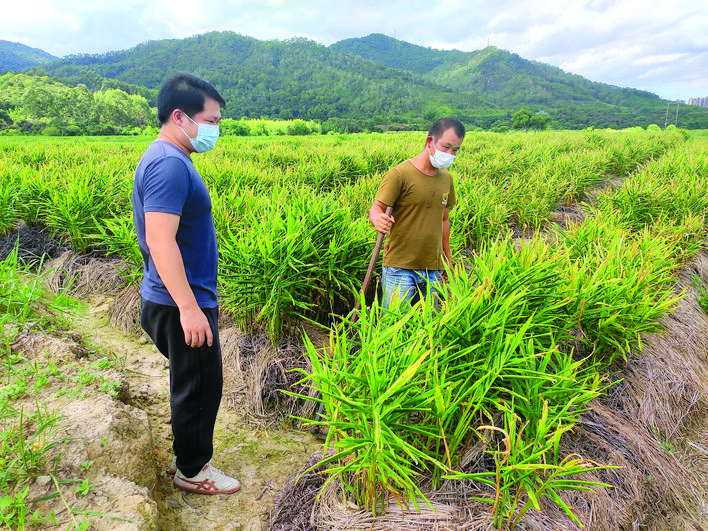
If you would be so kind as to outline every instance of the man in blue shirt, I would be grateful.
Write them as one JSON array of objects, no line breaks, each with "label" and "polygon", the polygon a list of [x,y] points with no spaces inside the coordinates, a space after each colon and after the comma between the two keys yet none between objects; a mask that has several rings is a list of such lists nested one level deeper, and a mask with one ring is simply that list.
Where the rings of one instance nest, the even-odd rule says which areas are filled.
[{"label": "man in blue shirt", "polygon": [[240,487],[239,480],[227,476],[211,464],[213,452],[213,432],[223,388],[222,363],[218,332],[217,271],[218,252],[209,192],[192,163],[191,154],[213,148],[219,135],[218,125],[225,102],[213,85],[191,74],[177,74],[163,84],[158,95],[158,118],[161,125],[159,136],[146,150],[136,170],[133,191],[133,218],[143,262],[141,325],[160,351],[169,361],[174,460],[171,469],[174,474],[174,486],[182,490],[206,494],[226,494],[236,492]]}]

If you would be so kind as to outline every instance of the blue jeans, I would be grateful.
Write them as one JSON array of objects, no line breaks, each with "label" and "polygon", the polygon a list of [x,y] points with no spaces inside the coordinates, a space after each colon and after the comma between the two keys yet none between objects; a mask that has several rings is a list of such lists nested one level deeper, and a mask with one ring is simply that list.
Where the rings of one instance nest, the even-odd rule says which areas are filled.
[{"label": "blue jeans", "polygon": [[429,286],[431,294],[438,294],[437,286],[441,281],[441,271],[437,270],[429,270],[421,269],[417,270],[389,267],[383,267],[382,281],[383,295],[383,308],[388,309],[392,301],[407,301],[411,306],[419,301],[421,297],[426,294]]}]

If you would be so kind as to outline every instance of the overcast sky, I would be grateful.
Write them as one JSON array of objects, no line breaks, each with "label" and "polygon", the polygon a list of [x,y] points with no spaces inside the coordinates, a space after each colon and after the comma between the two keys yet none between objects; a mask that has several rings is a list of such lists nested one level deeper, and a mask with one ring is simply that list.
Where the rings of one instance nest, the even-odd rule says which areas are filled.
[{"label": "overcast sky", "polygon": [[38,48],[57,56],[127,49],[145,41],[187,37],[209,31],[231,31],[262,40],[306,37],[326,46],[343,39],[382,33],[410,43],[439,49],[478,50],[490,44],[529,59],[556,66],[594,81],[649,91],[669,100],[708,96],[708,0],[317,0],[20,0],[5,3],[0,18],[0,38]]}]

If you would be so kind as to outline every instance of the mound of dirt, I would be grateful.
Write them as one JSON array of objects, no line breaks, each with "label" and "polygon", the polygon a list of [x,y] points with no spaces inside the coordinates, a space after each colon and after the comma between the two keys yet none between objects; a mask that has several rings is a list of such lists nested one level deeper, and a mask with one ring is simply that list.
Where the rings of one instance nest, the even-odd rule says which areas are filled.
[{"label": "mound of dirt", "polygon": [[47,229],[27,225],[20,221],[13,230],[0,236],[0,260],[4,260],[16,250],[18,261],[34,269],[39,268],[41,264],[49,261],[69,249],[61,243],[61,239],[56,237]]},{"label": "mound of dirt", "polygon": [[[31,507],[45,515],[54,514],[57,525],[53,526],[47,521],[42,529],[66,529],[66,521],[72,518],[80,523],[88,510],[92,515],[90,521],[92,530],[158,530],[158,508],[150,493],[157,483],[154,461],[154,446],[148,417],[145,412],[121,402],[119,398],[127,396],[128,385],[123,373],[112,367],[98,368],[96,355],[78,340],[78,333],[57,337],[40,332],[19,334],[10,346],[12,354],[39,368],[36,373],[44,375],[34,381],[34,393],[20,396],[13,405],[26,415],[23,428],[26,435],[32,434],[34,449],[44,457],[45,469],[28,486],[27,500],[36,500]],[[112,393],[103,392],[100,386],[109,381]]]}]

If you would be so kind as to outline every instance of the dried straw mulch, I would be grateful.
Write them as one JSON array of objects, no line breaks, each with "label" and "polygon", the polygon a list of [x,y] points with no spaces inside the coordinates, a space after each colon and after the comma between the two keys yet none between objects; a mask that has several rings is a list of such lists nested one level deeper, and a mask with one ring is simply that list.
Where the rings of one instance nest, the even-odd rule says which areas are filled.
[{"label": "dried straw mulch", "polygon": [[67,251],[46,264],[44,276],[46,285],[52,292],[57,293],[65,291],[77,297],[88,297],[96,295],[110,296],[112,301],[108,309],[109,323],[115,328],[132,333],[138,334],[142,333],[139,320],[140,306],[139,286],[135,284],[126,285],[124,277],[121,272],[126,266],[122,260],[103,257],[97,258],[81,255],[71,251]]},{"label": "dried straw mulch", "polygon": [[[335,480],[322,492],[326,477],[322,473],[324,467],[316,466],[322,459],[322,454],[316,454],[307,459],[304,467],[280,490],[271,519],[271,531],[314,531],[321,529],[336,531],[380,531],[392,529],[405,530],[478,530],[489,529],[490,516],[484,513],[484,508],[477,502],[472,503],[476,510],[472,511],[449,500],[460,500],[460,493],[447,490],[448,485],[435,492],[422,488],[431,506],[418,499],[419,511],[412,505],[407,510],[390,501],[385,505],[385,515],[374,518],[370,512],[362,511],[346,504],[339,485]],[[480,491],[468,491],[467,495],[479,495]]]},{"label": "dried straw mulch", "polygon": [[46,264],[44,276],[46,284],[51,291],[55,293],[66,291],[77,297],[83,297],[94,294],[116,294],[125,281],[119,272],[124,263],[119,259],[93,258],[70,251],[66,251],[50,262]]},{"label": "dried straw mulch", "polygon": [[[287,395],[284,391],[297,392],[311,397],[313,393],[307,385],[297,383],[304,377],[298,368],[310,373],[310,363],[305,353],[305,348],[301,340],[293,337],[286,337],[273,344],[268,334],[247,334],[242,332],[235,326],[228,326],[220,330],[223,364],[224,362],[224,395],[226,406],[233,410],[242,409],[251,420],[258,424],[266,424],[287,419],[292,415],[304,418],[312,418],[317,403]],[[309,327],[307,332],[314,343],[323,341],[322,331]]]},{"label": "dried straw mulch", "polygon": [[131,284],[122,288],[113,300],[108,310],[108,316],[110,325],[115,328],[132,333],[139,334],[144,334],[141,328],[140,321],[140,310],[141,300],[138,284]]}]

